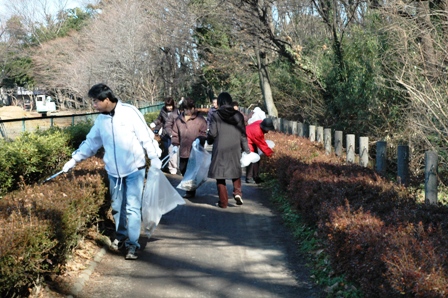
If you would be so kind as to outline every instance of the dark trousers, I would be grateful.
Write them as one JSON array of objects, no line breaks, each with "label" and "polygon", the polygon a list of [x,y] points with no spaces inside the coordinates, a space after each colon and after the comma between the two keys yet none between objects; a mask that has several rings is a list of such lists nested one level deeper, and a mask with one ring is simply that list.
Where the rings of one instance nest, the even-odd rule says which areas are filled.
[{"label": "dark trousers", "polygon": [[162,146],[163,148],[161,158],[162,159],[168,155],[169,153],[169,148],[171,144],[171,138],[166,134],[161,138]]},{"label": "dark trousers", "polygon": [[[189,158],[180,158],[179,161],[179,171],[181,172],[182,176],[184,176],[187,168]],[[197,190],[192,190],[194,191],[186,191],[187,194],[190,194],[195,195],[196,191]]]},{"label": "dark trousers", "polygon": [[[228,194],[226,186],[226,180],[224,179],[216,179],[218,193],[219,199],[219,206],[222,208],[226,208],[228,205]],[[236,179],[232,179],[233,187],[233,196],[240,195],[242,198],[241,183],[241,178],[234,178]]]},{"label": "dark trousers", "polygon": [[260,161],[257,161],[259,162],[249,164],[246,168],[246,180],[251,179],[259,179],[260,170],[259,172],[260,165]]}]

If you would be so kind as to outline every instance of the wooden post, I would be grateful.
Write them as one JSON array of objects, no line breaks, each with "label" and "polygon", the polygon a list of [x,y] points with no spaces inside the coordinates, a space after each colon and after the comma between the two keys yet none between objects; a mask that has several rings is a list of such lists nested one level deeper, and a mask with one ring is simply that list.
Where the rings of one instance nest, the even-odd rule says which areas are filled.
[{"label": "wooden post", "polygon": [[284,126],[284,119],[282,118],[277,118],[278,120],[278,130],[284,133],[285,133]]},{"label": "wooden post", "polygon": [[398,183],[404,185],[404,186],[408,186],[409,182],[409,146],[405,145],[399,145],[398,147],[397,156],[398,160],[397,161],[397,167]]},{"label": "wooden post", "polygon": [[369,141],[368,137],[360,137],[359,142],[359,162],[361,166],[366,167],[368,166],[369,158]]},{"label": "wooden post", "polygon": [[277,131],[281,131],[281,128],[279,124],[279,120],[280,118],[273,117],[269,117],[272,119],[274,127]]},{"label": "wooden post", "polygon": [[322,144],[324,143],[323,132],[323,128],[322,126],[318,126],[317,129],[316,140],[318,143],[322,143]]},{"label": "wooden post", "polygon": [[327,155],[331,154],[332,150],[331,144],[331,128],[325,128],[324,131],[324,146],[326,155]]},{"label": "wooden post", "polygon": [[347,163],[354,163],[355,159],[355,135],[353,134],[347,134],[346,139],[347,146],[346,144],[347,151],[346,154],[346,159]]},{"label": "wooden post", "polygon": [[309,128],[309,124],[305,123],[303,123],[303,135],[305,138],[309,138],[310,133],[308,132],[310,132]]},{"label": "wooden post", "polygon": [[294,135],[298,135],[298,123],[294,121],[292,121],[291,124],[291,134]]},{"label": "wooden post", "polygon": [[282,125],[284,125],[284,129],[285,133],[289,135],[290,133],[291,135],[291,130],[290,121],[286,119],[283,120],[284,124]]},{"label": "wooden post", "polygon": [[432,151],[426,151],[425,154],[425,204],[437,204],[438,198],[438,189],[437,191],[438,185],[438,156],[436,152]]},{"label": "wooden post", "polygon": [[312,142],[314,142],[316,138],[316,126],[314,125],[310,125],[309,128],[309,140]]},{"label": "wooden post", "polygon": [[343,142],[342,137],[343,139],[343,132],[341,131],[335,131],[335,146],[334,144],[335,149],[335,153],[337,156],[341,156],[342,154]]},{"label": "wooden post", "polygon": [[377,173],[383,176],[387,175],[386,174],[386,170],[387,148],[387,142],[385,141],[378,141],[376,144],[376,169]]},{"label": "wooden post", "polygon": [[299,122],[297,122],[297,135],[300,137],[304,137],[304,130],[303,123]]}]

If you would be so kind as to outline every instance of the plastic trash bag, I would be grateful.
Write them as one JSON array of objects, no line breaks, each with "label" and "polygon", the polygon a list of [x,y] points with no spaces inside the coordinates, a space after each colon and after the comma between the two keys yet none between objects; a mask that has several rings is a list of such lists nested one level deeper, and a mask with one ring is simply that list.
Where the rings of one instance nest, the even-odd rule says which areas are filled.
[{"label": "plastic trash bag", "polygon": [[[273,149],[275,147],[275,143],[271,140],[265,140],[269,148]],[[263,153],[258,147],[258,153],[260,156],[264,154]]]},{"label": "plastic trash bag", "polygon": [[171,184],[160,169],[150,167],[148,172],[142,200],[142,220],[144,227],[145,234],[150,237],[159,223],[162,216],[172,210],[178,205],[184,205],[185,201]]},{"label": "plastic trash bag", "polygon": [[249,165],[251,163],[255,163],[259,161],[261,156],[254,152],[251,152],[248,154],[244,152],[243,152],[240,160],[241,164],[241,167],[245,167]]},{"label": "plastic trash bag", "polygon": [[200,146],[199,139],[196,139],[193,143],[185,174],[182,180],[176,188],[188,191],[194,191],[206,181],[208,177],[208,172],[211,161],[211,153]]}]

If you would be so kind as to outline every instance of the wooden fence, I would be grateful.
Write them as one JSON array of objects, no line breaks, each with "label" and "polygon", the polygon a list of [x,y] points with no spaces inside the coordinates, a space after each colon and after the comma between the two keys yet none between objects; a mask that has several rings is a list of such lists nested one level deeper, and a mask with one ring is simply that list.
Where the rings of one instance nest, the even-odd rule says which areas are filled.
[{"label": "wooden fence", "polygon": [[[369,155],[369,138],[361,135],[357,141],[355,134],[345,134],[345,141],[343,131],[334,131],[330,128],[325,128],[321,126],[308,124],[285,119],[267,116],[271,118],[277,131],[287,134],[294,135],[308,139],[313,142],[317,142],[322,144],[326,154],[334,154],[341,157],[345,154],[345,159],[347,163],[357,163],[364,167],[373,166],[376,172],[383,176],[386,174],[387,162],[387,141],[379,141],[375,142],[376,150],[376,157],[373,164]],[[425,153],[425,204],[437,204],[438,198],[438,153],[430,150]],[[400,144],[397,148],[397,183],[407,187],[409,183],[409,164],[410,160],[409,151],[409,146]],[[250,111],[241,107],[240,111],[246,114],[250,114]]]}]

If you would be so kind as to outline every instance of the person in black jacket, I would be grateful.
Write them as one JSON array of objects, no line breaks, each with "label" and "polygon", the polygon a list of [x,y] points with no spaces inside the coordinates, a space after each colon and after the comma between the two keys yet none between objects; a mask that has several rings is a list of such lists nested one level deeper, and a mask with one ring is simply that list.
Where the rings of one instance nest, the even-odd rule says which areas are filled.
[{"label": "person in black jacket", "polygon": [[212,159],[207,177],[216,179],[219,199],[218,206],[222,208],[227,208],[228,204],[228,195],[226,185],[226,179],[231,179],[233,184],[233,196],[238,206],[243,204],[241,185],[241,178],[242,174],[241,161],[242,152],[250,153],[247,140],[245,128],[244,117],[241,113],[233,108],[232,103],[232,98],[228,92],[222,92],[218,97],[218,109],[212,116],[207,137],[208,144],[213,144],[212,155]]},{"label": "person in black jacket", "polygon": [[[165,105],[160,111],[159,115],[150,125],[151,129],[161,137],[161,139],[163,150],[162,155],[162,159],[169,154],[169,149],[171,145],[172,127],[175,120],[178,116],[180,114],[178,109],[176,108],[174,99],[171,97],[167,97],[165,100]],[[174,175],[177,171],[177,169],[169,168],[170,172]]]}]

